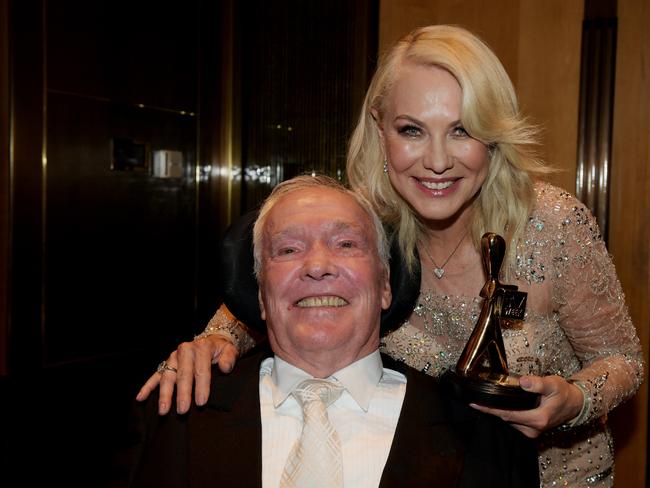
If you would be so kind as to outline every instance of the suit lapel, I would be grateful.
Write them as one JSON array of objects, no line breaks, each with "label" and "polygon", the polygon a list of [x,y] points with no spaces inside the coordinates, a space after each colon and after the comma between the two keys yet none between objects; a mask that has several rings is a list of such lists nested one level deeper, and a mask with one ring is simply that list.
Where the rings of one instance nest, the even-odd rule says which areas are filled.
[{"label": "suit lapel", "polygon": [[385,367],[401,372],[407,377],[407,384],[405,397],[386,465],[383,472],[380,484],[381,488],[409,486],[438,486],[453,487],[459,485],[463,466],[464,452],[463,445],[452,427],[452,423],[445,406],[440,388],[433,379],[387,357],[382,355]]},{"label": "suit lapel", "polygon": [[[190,465],[190,477],[192,486],[204,486],[208,483],[216,483],[224,486],[261,487],[262,474],[261,455],[262,448],[259,388],[259,369],[261,362],[271,354],[265,347],[260,351],[245,360],[239,362],[232,374],[215,377],[212,382],[211,394],[206,406],[189,416],[189,427],[190,445],[196,446],[196,450],[189,453]],[[218,373],[213,368],[213,374]]]}]

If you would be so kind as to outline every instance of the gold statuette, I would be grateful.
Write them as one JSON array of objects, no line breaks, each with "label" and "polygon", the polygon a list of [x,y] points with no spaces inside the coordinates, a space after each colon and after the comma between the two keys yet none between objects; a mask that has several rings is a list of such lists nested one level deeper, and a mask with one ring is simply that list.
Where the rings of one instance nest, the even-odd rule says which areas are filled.
[{"label": "gold statuette", "polygon": [[455,370],[446,373],[445,378],[451,385],[456,394],[466,401],[496,408],[519,410],[535,408],[539,403],[540,394],[524,391],[519,384],[519,376],[509,373],[507,359],[502,337],[501,320],[520,320],[524,318],[527,293],[517,291],[517,286],[504,284],[499,281],[499,275],[506,251],[505,240],[495,233],[486,233],[481,239],[481,248],[484,268],[487,280],[480,293],[483,300],[481,312],[474,329],[458,361]]}]

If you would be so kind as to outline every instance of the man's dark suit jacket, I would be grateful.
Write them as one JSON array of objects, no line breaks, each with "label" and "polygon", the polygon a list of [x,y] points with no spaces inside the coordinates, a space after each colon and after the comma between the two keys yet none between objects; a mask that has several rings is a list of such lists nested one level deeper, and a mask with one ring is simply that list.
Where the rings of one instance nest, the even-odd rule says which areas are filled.
[{"label": "man's dark suit jacket", "polygon": [[[403,373],[407,379],[406,393],[389,456],[381,478],[380,487],[516,487],[533,488],[539,486],[537,453],[533,442],[499,419],[478,412],[456,401],[443,391],[435,379],[382,355],[384,366]],[[267,346],[254,349],[252,354],[239,361],[231,375],[221,375],[215,366],[212,372],[211,394],[206,406],[193,408],[187,415],[172,413],[162,417],[157,414],[157,396],[152,396],[141,409],[141,443],[132,477],[132,487],[260,487],[262,470],[261,453],[261,424],[259,402],[259,368],[262,360],[272,354]]]}]

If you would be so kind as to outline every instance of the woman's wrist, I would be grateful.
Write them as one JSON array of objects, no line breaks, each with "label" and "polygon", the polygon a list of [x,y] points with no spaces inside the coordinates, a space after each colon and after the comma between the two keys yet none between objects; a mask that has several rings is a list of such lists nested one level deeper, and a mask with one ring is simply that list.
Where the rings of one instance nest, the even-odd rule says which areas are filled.
[{"label": "woman's wrist", "polygon": [[244,354],[254,346],[256,341],[249,333],[245,325],[238,320],[228,309],[223,303],[210,321],[204,331],[194,337],[195,340],[216,335],[232,343],[237,349],[240,355]]},{"label": "woman's wrist", "polygon": [[568,379],[567,382],[578,388],[582,395],[582,404],[580,410],[576,416],[560,425],[557,429],[563,431],[571,429],[586,422],[589,416],[592,400],[590,390],[584,381],[576,379]]},{"label": "woman's wrist", "polygon": [[236,346],[238,342],[238,335],[231,331],[224,328],[215,327],[208,325],[202,332],[194,336],[194,340],[215,336],[222,338],[230,342]]},{"label": "woman's wrist", "polygon": [[234,345],[238,347],[240,340],[240,334],[241,326],[237,320],[223,304],[212,318],[204,330],[199,334],[194,337],[195,340],[212,336],[218,336],[230,341]]}]

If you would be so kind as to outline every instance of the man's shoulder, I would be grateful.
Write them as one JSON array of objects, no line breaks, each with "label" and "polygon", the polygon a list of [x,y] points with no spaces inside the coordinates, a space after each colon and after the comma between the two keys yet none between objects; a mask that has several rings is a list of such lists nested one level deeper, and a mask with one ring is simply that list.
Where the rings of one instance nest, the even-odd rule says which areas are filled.
[{"label": "man's shoulder", "polygon": [[273,353],[267,340],[264,340],[238,359],[231,373],[223,373],[216,364],[212,364],[212,379],[219,381],[220,378],[224,378],[241,376],[249,374],[253,371],[258,371],[260,363],[267,358],[273,356]]},{"label": "man's shoulder", "polygon": [[434,422],[453,422],[458,416],[462,419],[468,415],[473,416],[469,408],[456,400],[444,387],[438,378],[428,375],[382,353],[382,361],[384,367],[398,372],[404,375],[406,379],[405,407],[410,413],[419,412],[430,417]]},{"label": "man's shoulder", "polygon": [[437,378],[431,376],[389,356],[383,353],[381,355],[383,367],[403,374],[407,380],[407,388],[422,388],[436,396],[444,395],[440,382]]},{"label": "man's shoulder", "polygon": [[264,341],[239,359],[230,373],[223,373],[216,364],[212,366],[210,394],[207,404],[207,406],[215,408],[219,410],[230,410],[234,403],[251,389],[255,389],[258,383],[260,366],[263,360],[272,356],[272,352],[266,341]]},{"label": "man's shoulder", "polygon": [[400,417],[399,436],[401,446],[407,445],[409,449],[432,450],[450,461],[454,455],[462,455],[464,465],[461,486],[537,486],[538,480],[537,451],[534,442],[497,417],[479,412],[454,395],[452,389],[446,386],[445,381],[428,375],[382,354],[384,367],[398,371],[406,376],[406,393]]},{"label": "man's shoulder", "polygon": [[479,421],[486,421],[491,424],[494,420],[498,430],[503,423],[495,417],[483,414],[472,408],[465,402],[456,396],[453,391],[444,380],[429,375],[424,372],[411,367],[382,353],[382,359],[384,367],[397,371],[404,375],[407,381],[407,393],[404,401],[412,401],[417,404],[417,409],[426,412],[431,412],[438,421],[464,426],[461,430],[465,431],[467,426]]}]

